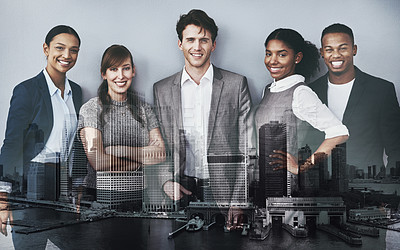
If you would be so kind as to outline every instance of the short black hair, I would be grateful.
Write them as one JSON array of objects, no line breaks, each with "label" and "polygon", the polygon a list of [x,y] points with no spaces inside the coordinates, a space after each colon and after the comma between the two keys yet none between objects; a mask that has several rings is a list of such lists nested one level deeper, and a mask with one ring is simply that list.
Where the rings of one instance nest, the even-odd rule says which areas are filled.
[{"label": "short black hair", "polygon": [[203,28],[199,31],[202,32],[202,29],[208,30],[211,34],[212,43],[213,42],[214,42],[217,36],[218,30],[218,28],[213,19],[208,16],[204,11],[196,9],[192,9],[186,14],[181,15],[180,18],[177,23],[176,28],[179,40],[182,41],[183,34],[182,36],[182,34],[187,25],[188,25],[192,24]]},{"label": "short black hair", "polygon": [[72,27],[65,25],[59,25],[54,27],[48,32],[47,36],[46,34],[45,43],[48,45],[50,45],[50,43],[53,39],[56,36],[63,33],[71,34],[75,36],[78,40],[79,45],[80,47],[81,41],[78,34],[77,33]]},{"label": "short black hair", "polygon": [[349,35],[352,41],[353,46],[354,44],[354,37],[353,32],[351,28],[343,24],[339,23],[335,23],[327,27],[322,31],[321,40],[321,45],[323,37],[327,34],[336,33],[344,33]]}]

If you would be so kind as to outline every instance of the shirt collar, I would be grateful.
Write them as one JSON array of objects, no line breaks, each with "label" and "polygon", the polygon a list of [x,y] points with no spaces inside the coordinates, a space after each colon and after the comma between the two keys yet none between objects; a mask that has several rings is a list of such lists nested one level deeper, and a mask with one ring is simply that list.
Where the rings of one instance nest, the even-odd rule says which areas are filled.
[{"label": "shirt collar", "polygon": [[296,74],[294,74],[283,79],[276,81],[274,79],[274,81],[269,88],[271,91],[272,92],[280,92],[286,90],[299,83],[305,81],[305,79],[302,75]]},{"label": "shirt collar", "polygon": [[[213,67],[211,63],[210,65],[206,72],[203,76],[200,81],[204,80],[202,79],[206,79],[209,80],[212,84],[213,78]],[[193,81],[189,74],[187,72],[184,66],[181,79],[181,86],[187,81]]]},{"label": "shirt collar", "polygon": [[[45,77],[49,91],[51,97],[52,96],[59,90],[54,83],[50,77],[46,69],[46,67],[43,71],[43,73]],[[64,92],[66,95],[70,95],[72,92],[69,82],[66,76],[65,79],[65,87]]]}]

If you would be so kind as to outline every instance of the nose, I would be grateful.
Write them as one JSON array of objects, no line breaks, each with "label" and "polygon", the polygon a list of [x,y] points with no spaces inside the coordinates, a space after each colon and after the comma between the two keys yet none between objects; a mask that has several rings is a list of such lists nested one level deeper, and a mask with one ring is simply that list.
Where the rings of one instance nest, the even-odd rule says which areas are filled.
[{"label": "nose", "polygon": [[200,50],[200,41],[199,40],[195,40],[194,44],[193,45],[194,49],[196,50]]},{"label": "nose", "polygon": [[123,78],[123,74],[122,69],[118,69],[117,75],[118,73],[118,78],[121,79]]},{"label": "nose", "polygon": [[70,58],[70,56],[71,54],[69,49],[65,49],[63,53],[63,57],[66,58]]},{"label": "nose", "polygon": [[337,58],[335,57],[340,57],[341,54],[340,53],[338,49],[334,49],[332,53],[332,57]]},{"label": "nose", "polygon": [[278,62],[277,58],[278,60],[277,55],[275,55],[273,54],[270,58],[270,62],[271,64],[275,64]]}]

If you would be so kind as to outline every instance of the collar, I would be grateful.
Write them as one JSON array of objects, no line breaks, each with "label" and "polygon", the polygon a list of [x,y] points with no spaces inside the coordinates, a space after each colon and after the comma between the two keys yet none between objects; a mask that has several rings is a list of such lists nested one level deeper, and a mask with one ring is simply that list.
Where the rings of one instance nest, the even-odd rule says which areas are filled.
[{"label": "collar", "polygon": [[[207,79],[211,82],[212,82],[214,74],[213,66],[211,63],[210,65],[206,72],[202,77],[200,81],[200,83],[203,79]],[[184,66],[183,68],[181,80],[181,87],[185,82],[189,81],[193,81],[189,74],[187,72]]]},{"label": "collar", "polygon": [[[43,71],[43,73],[45,77],[47,85],[49,90],[50,96],[52,96],[59,90],[51,79],[46,69],[46,67]],[[65,88],[64,92],[66,95],[70,95],[72,92],[71,87],[67,78],[66,76],[65,79]]]},{"label": "collar", "polygon": [[305,78],[303,76],[298,74],[294,74],[278,81],[276,81],[274,80],[269,88],[271,91],[272,92],[279,92],[284,91],[301,82],[305,82]]}]

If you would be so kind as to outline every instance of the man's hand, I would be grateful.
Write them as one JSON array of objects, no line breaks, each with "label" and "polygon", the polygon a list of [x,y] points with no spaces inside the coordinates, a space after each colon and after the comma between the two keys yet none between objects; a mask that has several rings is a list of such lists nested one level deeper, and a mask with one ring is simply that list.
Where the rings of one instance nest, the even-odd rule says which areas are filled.
[{"label": "man's hand", "polygon": [[9,205],[7,199],[7,193],[0,193],[0,231],[3,235],[7,236],[7,222],[8,220],[13,221],[12,211],[9,211],[8,206],[9,208]]},{"label": "man's hand", "polygon": [[[163,186],[163,189],[166,195],[171,199],[176,201],[182,199],[184,195],[191,195],[192,193],[192,192],[188,190],[178,183],[176,182],[171,181],[167,181]],[[177,189],[180,191],[176,194],[174,192],[174,190]]]}]

